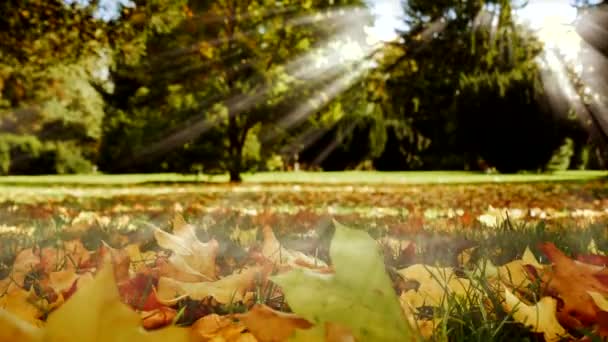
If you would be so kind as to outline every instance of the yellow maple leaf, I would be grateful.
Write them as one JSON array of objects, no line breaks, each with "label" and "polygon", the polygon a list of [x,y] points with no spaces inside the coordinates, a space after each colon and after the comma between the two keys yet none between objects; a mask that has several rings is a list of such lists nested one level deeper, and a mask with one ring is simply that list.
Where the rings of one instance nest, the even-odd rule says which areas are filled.
[{"label": "yellow maple leaf", "polygon": [[159,246],[172,251],[173,255],[169,259],[169,264],[172,268],[168,275],[174,278],[179,278],[179,273],[198,276],[193,279],[181,279],[191,281],[212,280],[216,279],[216,266],[215,262],[219,249],[219,245],[217,241],[213,239],[205,243],[201,242],[196,235],[193,226],[186,224],[179,215],[174,219],[173,230],[173,234],[171,234],[159,229],[155,229],[154,234],[156,240]]},{"label": "yellow maple leaf", "polygon": [[181,299],[185,297],[189,297],[196,300],[201,300],[207,297],[213,297],[217,302],[225,304],[242,300],[245,298],[246,290],[250,288],[254,282],[256,275],[263,269],[259,267],[253,267],[246,269],[239,273],[235,273],[216,281],[210,282],[199,282],[193,283],[187,282],[183,282],[167,277],[161,277],[158,284],[157,295],[159,301],[164,304],[168,305],[172,305],[176,303]]},{"label": "yellow maple leaf", "polygon": [[0,341],[9,341],[32,342],[42,341],[42,329],[38,328],[3,309],[0,309]]},{"label": "yellow maple leaf", "polygon": [[38,302],[46,301],[46,300],[38,298],[33,290],[27,291],[21,288],[16,288],[0,297],[0,308],[5,310],[11,314],[29,323],[40,327],[43,323],[38,318],[43,314],[40,308],[44,305],[34,305]]},{"label": "yellow maple leaf", "polygon": [[112,268],[107,262],[92,282],[80,289],[63,305],[49,316],[44,332],[44,340],[48,342],[60,341],[65,342],[87,341],[122,342],[167,341],[167,340],[188,342],[188,331],[182,328],[170,327],[151,332],[147,332],[142,328],[140,316],[125,304],[121,302],[116,285]]},{"label": "yellow maple leaf", "polygon": [[412,290],[402,293],[401,299],[407,302],[411,307],[416,308],[423,306],[441,306],[447,294],[454,294],[458,296],[464,296],[470,291],[475,291],[468,279],[460,278],[456,276],[452,268],[447,267],[443,268],[424,265],[420,264],[415,264],[397,272],[407,281],[415,281],[420,284],[417,290]]},{"label": "yellow maple leaf", "polygon": [[551,297],[543,297],[534,305],[528,305],[514,295],[509,289],[505,287],[505,299],[504,306],[506,311],[511,313],[514,320],[527,326],[534,332],[543,334],[546,341],[559,341],[569,334],[559,323],[556,316],[557,304],[557,300]]}]

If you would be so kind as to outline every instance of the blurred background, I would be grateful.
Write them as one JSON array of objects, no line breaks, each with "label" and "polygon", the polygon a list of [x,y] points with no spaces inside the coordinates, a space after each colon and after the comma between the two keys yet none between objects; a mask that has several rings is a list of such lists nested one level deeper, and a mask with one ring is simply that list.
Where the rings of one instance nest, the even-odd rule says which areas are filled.
[{"label": "blurred background", "polygon": [[472,170],[507,173],[555,171],[573,169],[606,169],[608,161],[608,4],[602,1],[518,0],[368,0],[5,0],[0,3],[0,141],[0,174],[141,173],[229,174],[232,181],[239,181],[243,172],[310,170]]}]

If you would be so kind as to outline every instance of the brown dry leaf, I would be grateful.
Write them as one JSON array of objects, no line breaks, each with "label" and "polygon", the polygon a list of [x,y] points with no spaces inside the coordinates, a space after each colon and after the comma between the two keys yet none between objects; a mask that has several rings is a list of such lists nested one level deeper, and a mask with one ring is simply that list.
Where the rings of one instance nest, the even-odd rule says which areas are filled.
[{"label": "brown dry leaf", "polygon": [[545,340],[549,342],[554,341],[559,341],[568,335],[567,331],[560,325],[556,316],[557,304],[557,300],[551,297],[543,297],[534,305],[528,305],[515,296],[508,288],[505,288],[505,300],[504,305],[506,311],[511,313],[516,321],[530,327],[531,331],[538,333],[543,333]]},{"label": "brown dry leaf", "polygon": [[276,238],[272,230],[268,225],[263,228],[263,238],[262,255],[273,264],[282,266],[286,266],[294,268],[311,268],[315,269],[320,268],[327,268],[327,264],[321,260],[307,255],[301,252],[285,249]]},{"label": "brown dry leaf", "polygon": [[579,322],[584,325],[589,325],[594,323],[597,318],[598,309],[588,291],[596,292],[602,295],[608,295],[608,285],[605,283],[606,275],[603,270],[594,271],[594,268],[585,267],[571,259],[564,254],[552,243],[544,243],[538,247],[547,255],[549,260],[553,263],[552,267],[546,267],[542,270],[537,270],[533,272],[533,276],[537,276],[541,281],[543,286],[543,291],[548,295],[559,297],[563,301],[564,305],[560,310],[560,320],[563,324],[572,325],[573,328],[578,328],[575,322]]},{"label": "brown dry leaf", "polygon": [[201,300],[206,297],[212,297],[218,302],[224,304],[233,302],[242,301],[245,297],[247,290],[253,285],[256,275],[262,271],[262,267],[253,267],[242,270],[242,272],[233,274],[213,282],[205,282],[191,283],[178,281],[167,277],[161,277],[158,284],[157,295],[159,301],[166,305],[172,305],[178,302],[182,298],[187,296],[196,300]]},{"label": "brown dry leaf", "polygon": [[286,313],[274,310],[266,305],[256,304],[247,312],[243,314],[237,314],[233,316],[242,321],[249,331],[255,336],[258,341],[265,342],[274,342],[285,341],[294,333],[295,329],[309,329],[313,325],[306,320],[294,314]]},{"label": "brown dry leaf", "polygon": [[407,281],[416,281],[419,285],[417,290],[409,290],[401,294],[401,300],[405,301],[413,308],[417,308],[423,306],[440,306],[444,300],[445,295],[452,293],[462,297],[471,291],[476,291],[471,285],[469,279],[460,278],[455,275],[452,268],[441,268],[417,264],[398,271],[399,274]]},{"label": "brown dry leaf", "polygon": [[159,229],[155,229],[154,234],[156,241],[160,247],[170,250],[174,253],[169,259],[169,263],[174,269],[181,270],[183,273],[192,275],[199,276],[195,281],[207,280],[208,281],[216,279],[216,265],[215,261],[219,250],[219,245],[217,241],[213,239],[206,243],[201,242],[196,235],[193,226],[186,224],[181,216],[177,216],[174,220],[173,230],[173,234],[171,234]]},{"label": "brown dry leaf", "polygon": [[236,322],[231,318],[227,316],[220,316],[216,314],[210,314],[201,318],[194,323],[191,328],[191,342],[205,342],[209,341],[226,342],[256,342],[257,340],[251,333],[247,333],[245,325],[239,322]]}]

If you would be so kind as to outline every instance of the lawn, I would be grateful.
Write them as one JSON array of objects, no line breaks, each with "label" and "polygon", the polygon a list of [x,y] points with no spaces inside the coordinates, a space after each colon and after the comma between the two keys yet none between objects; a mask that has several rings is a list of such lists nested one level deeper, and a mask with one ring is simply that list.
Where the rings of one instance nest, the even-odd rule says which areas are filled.
[{"label": "lawn", "polygon": [[[519,183],[540,182],[585,181],[608,177],[608,171],[563,171],[551,173],[507,174],[488,174],[477,172],[449,171],[399,172],[378,172],[356,171],[324,172],[303,172],[266,172],[242,175],[245,183],[306,183],[329,184],[463,184],[486,183]],[[49,184],[98,185],[131,185],[145,183],[165,183],[228,182],[228,175],[186,175],[171,173],[161,174],[137,174],[115,175],[96,174],[88,175],[56,175],[34,176],[6,176],[0,177],[0,184],[7,185],[45,185]]]},{"label": "lawn", "polygon": [[[324,329],[337,330],[342,338],[353,336],[366,341],[391,341],[405,334],[436,340],[468,341],[557,340],[564,335],[574,339],[605,334],[601,300],[608,292],[604,276],[607,257],[608,190],[605,172],[571,172],[546,175],[491,175],[457,172],[364,172],[314,173],[297,172],[246,175],[244,184],[230,184],[189,176],[171,174],[14,177],[0,177],[0,308],[13,312],[31,324],[65,329],[70,313],[60,302],[75,293],[72,303],[81,315],[120,317],[123,322],[140,322],[154,334],[156,328],[177,324],[179,330],[160,329],[180,342],[186,331],[198,334],[200,342],[221,336],[228,341],[250,338],[261,341],[284,340],[293,334],[301,341],[315,341]],[[136,318],[89,304],[98,296],[116,299],[136,310]],[[118,294],[107,293],[114,285],[98,270],[104,255],[110,255],[114,265]],[[207,332],[206,317],[219,325]],[[349,227],[336,229],[334,221]],[[572,283],[569,278],[586,279]],[[20,340],[35,338],[26,334]],[[383,256],[374,252],[379,246]]]}]

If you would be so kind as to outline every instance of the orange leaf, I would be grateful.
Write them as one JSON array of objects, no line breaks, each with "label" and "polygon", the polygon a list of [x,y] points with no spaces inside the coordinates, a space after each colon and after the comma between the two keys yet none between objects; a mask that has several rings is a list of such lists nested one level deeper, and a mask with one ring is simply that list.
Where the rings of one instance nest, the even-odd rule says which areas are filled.
[{"label": "orange leaf", "polygon": [[160,307],[154,310],[142,312],[142,324],[144,328],[149,330],[153,329],[157,329],[171,324],[177,313],[174,309],[167,307]]},{"label": "orange leaf", "polygon": [[600,271],[596,271],[587,265],[578,263],[568,257],[562,252],[552,243],[543,243],[539,247],[553,264],[551,268],[544,270],[530,273],[540,279],[543,285],[543,289],[546,294],[558,297],[562,299],[563,305],[559,310],[560,322],[564,325],[573,328],[580,328],[576,322],[580,322],[583,326],[589,326],[597,321],[598,313],[598,309],[588,292],[593,291],[604,295],[608,295],[608,286],[603,281],[602,276],[606,276]]},{"label": "orange leaf", "polygon": [[266,305],[256,304],[251,310],[243,314],[233,315],[244,323],[248,330],[261,342],[277,342],[286,340],[294,333],[295,329],[309,329],[313,325],[306,320],[294,314],[286,313],[274,310]]}]

